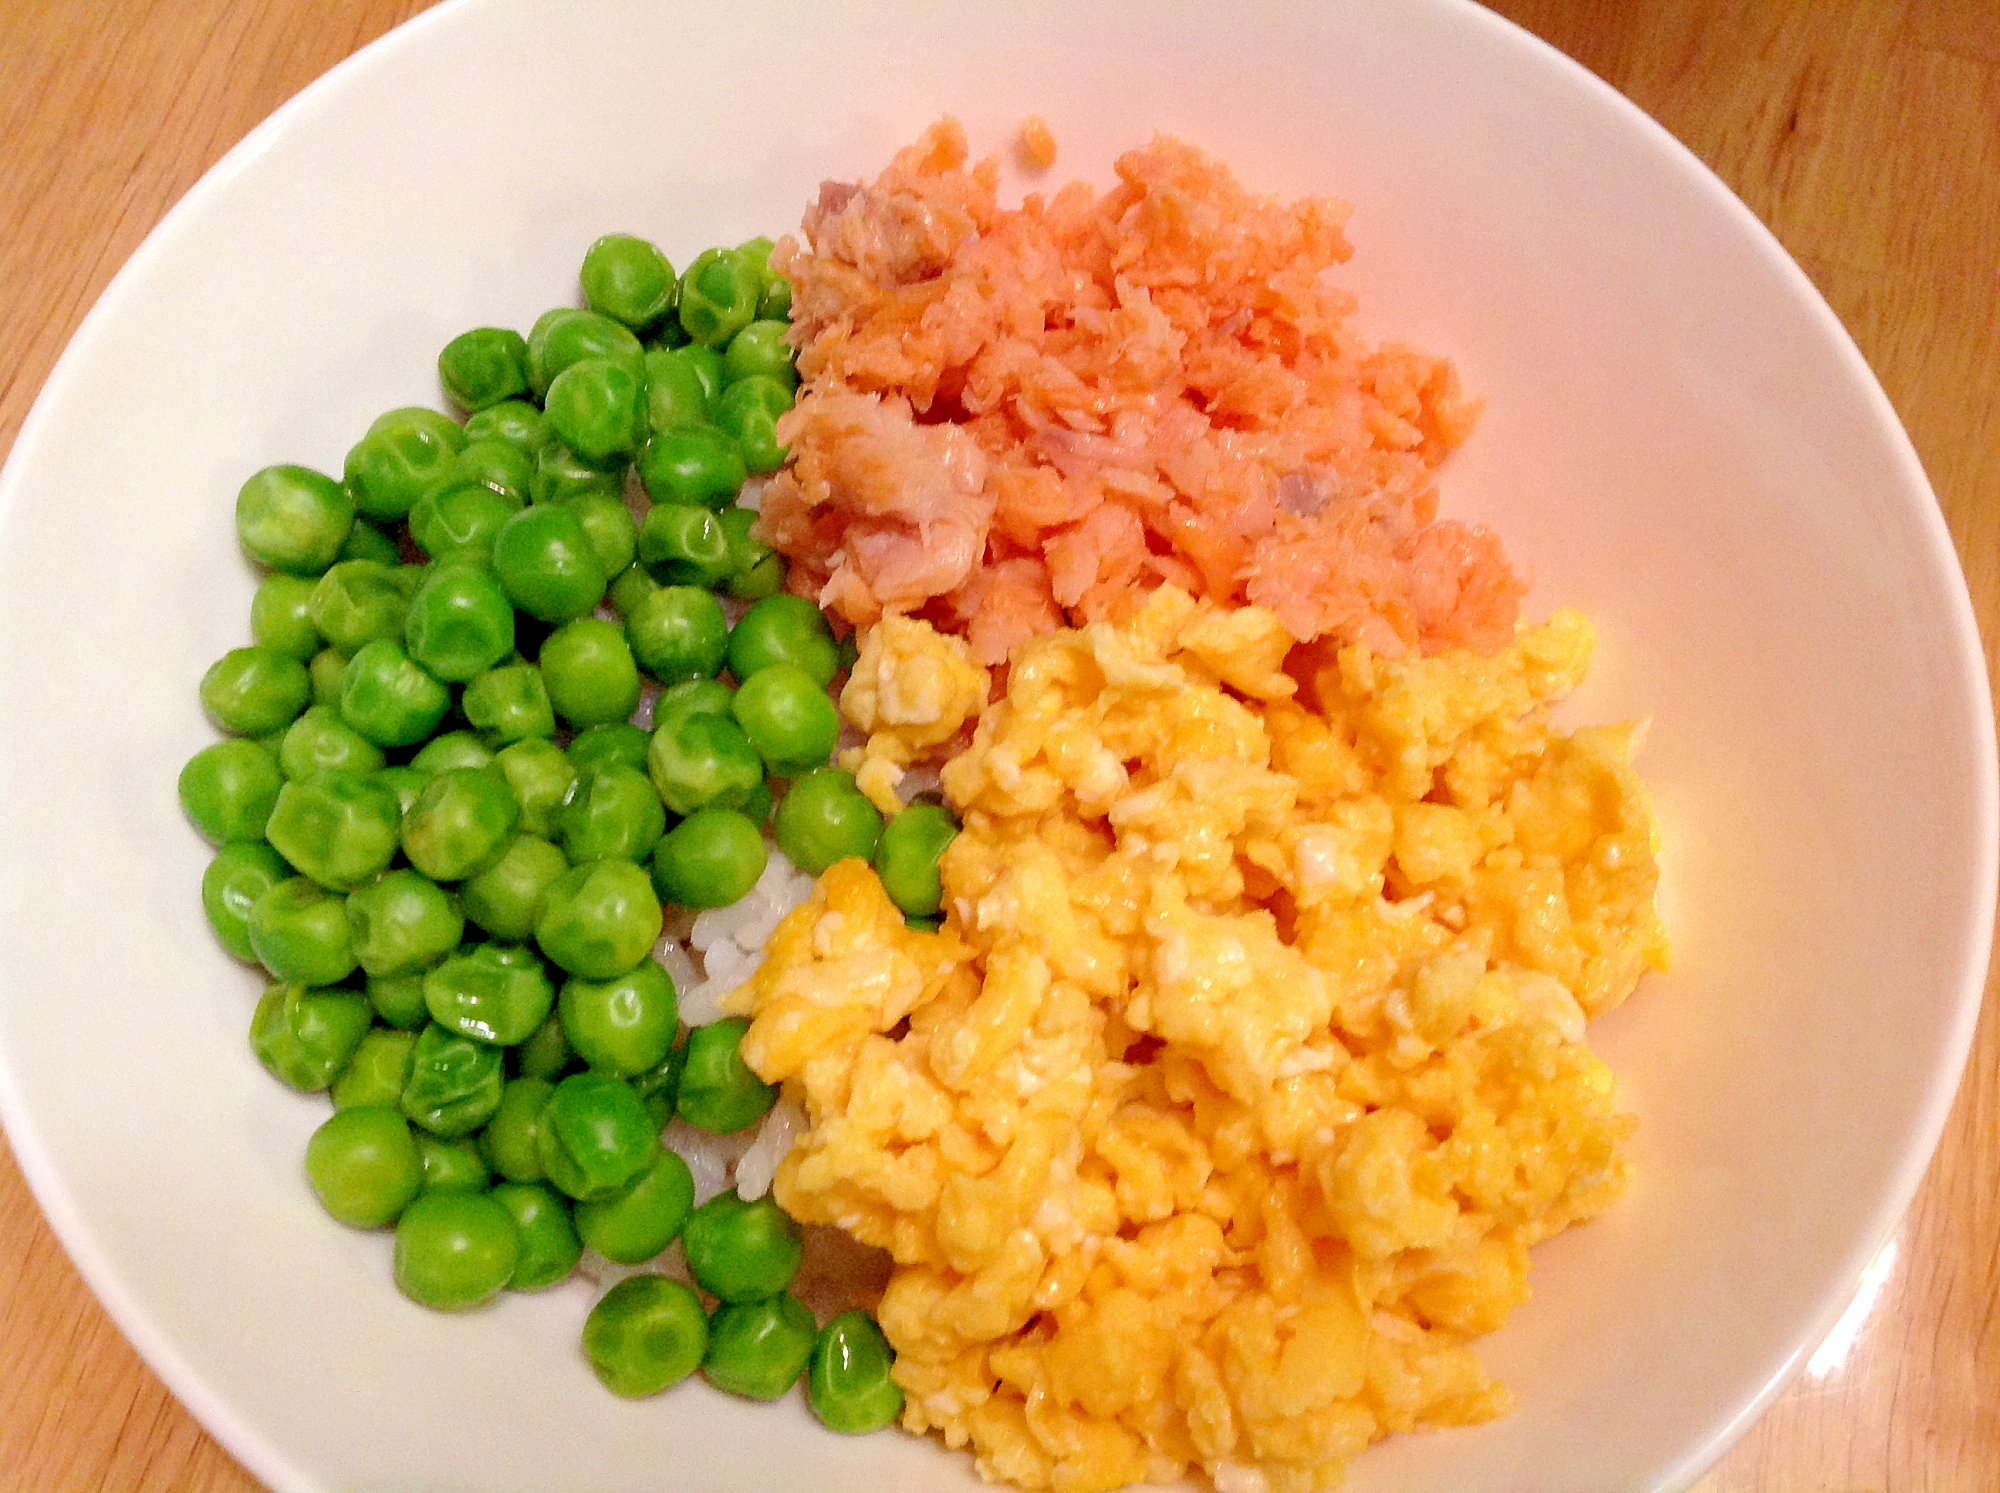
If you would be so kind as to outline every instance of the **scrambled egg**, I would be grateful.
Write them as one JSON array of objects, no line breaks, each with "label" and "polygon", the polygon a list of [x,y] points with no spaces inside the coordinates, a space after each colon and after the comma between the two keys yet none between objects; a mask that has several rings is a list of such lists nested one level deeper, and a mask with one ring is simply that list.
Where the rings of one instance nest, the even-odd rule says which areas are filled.
[{"label": "scrambled egg", "polygon": [[953,739],[987,702],[988,672],[974,661],[964,639],[940,634],[925,623],[891,614],[864,632],[858,656],[841,695],[841,708],[850,725],[868,734],[867,745],[843,753],[840,765],[855,774],[857,787],[885,814],[893,815],[901,806],[896,789],[907,766]]},{"label": "scrambled egg", "polygon": [[[742,1049],[753,1068],[803,1104],[810,1121],[774,1183],[787,1210],[891,1251],[896,1267],[879,1312],[906,1396],[905,1426],[972,1449],[989,1478],[1078,1493],[1205,1472],[1223,1493],[1328,1489],[1369,1441],[1398,1430],[1484,1421],[1510,1404],[1467,1347],[1526,1299],[1529,1246],[1604,1209],[1625,1183],[1620,1148],[1634,1122],[1614,1109],[1611,1074],[1584,1046],[1584,1025],[1667,960],[1655,902],[1655,830],[1625,725],[1555,733],[1545,707],[1582,680],[1594,637],[1582,616],[1563,612],[1495,656],[1387,657],[1296,648],[1268,611],[1219,609],[1166,588],[1130,620],[1037,639],[1016,649],[1005,688],[942,778],[965,827],[944,858],[948,919],[939,933],[911,931],[861,861],[837,864],[780,927],[734,1008],[754,1017]],[[947,676],[921,623],[885,620],[869,636],[844,705],[871,732],[892,717],[892,657]]]}]

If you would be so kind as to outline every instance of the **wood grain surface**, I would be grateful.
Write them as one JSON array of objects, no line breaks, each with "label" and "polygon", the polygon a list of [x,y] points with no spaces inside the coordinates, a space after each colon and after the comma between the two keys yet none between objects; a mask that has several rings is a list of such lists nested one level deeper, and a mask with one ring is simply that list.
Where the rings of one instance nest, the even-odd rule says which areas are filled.
[{"label": "wood grain surface", "polygon": [[[1991,661],[2000,626],[2000,0],[1503,0],[1495,7],[1597,72],[1687,143],[1774,229],[1854,335],[1915,441],[1959,549]],[[0,446],[3,457],[62,347],[110,278],[163,213],[248,129],[341,58],[426,6],[410,0],[0,0]],[[2000,1490],[2000,1013],[1991,985],[1972,1060],[1940,1150],[1881,1275],[1879,1293],[1777,1404],[1697,1487],[1699,1493],[1981,1493]],[[0,1490],[236,1493],[256,1486],[145,1367],[80,1282],[4,1148],[0,1146]]]}]

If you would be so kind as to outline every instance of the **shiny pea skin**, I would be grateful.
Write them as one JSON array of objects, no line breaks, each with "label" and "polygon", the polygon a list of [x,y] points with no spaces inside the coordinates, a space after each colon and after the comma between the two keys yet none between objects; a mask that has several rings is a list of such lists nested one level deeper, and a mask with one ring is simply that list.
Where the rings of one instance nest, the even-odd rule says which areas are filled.
[{"label": "shiny pea skin", "polygon": [[521,1252],[507,1289],[522,1292],[538,1291],[567,1278],[581,1257],[582,1245],[572,1220],[569,1204],[556,1190],[540,1183],[505,1182],[492,1188],[490,1197],[508,1212],[516,1231]]},{"label": "shiny pea skin", "polygon": [[839,711],[815,677],[794,664],[780,663],[761,668],[741,685],[732,703],[732,714],[767,769],[773,776],[794,777],[826,763],[839,740],[840,724]]},{"label": "shiny pea skin", "polygon": [[320,648],[322,640],[311,619],[310,604],[314,580],[278,572],[265,577],[254,594],[251,607],[251,629],[253,641],[304,662]]},{"label": "shiny pea skin", "polygon": [[658,588],[639,601],[625,619],[626,636],[637,665],[663,684],[670,685],[689,679],[713,677],[726,661],[729,629],[723,610],[710,591],[689,585]]},{"label": "shiny pea skin", "polygon": [[402,636],[408,600],[395,564],[366,559],[343,560],[328,569],[317,581],[308,606],[313,624],[330,645],[349,658],[369,641]]},{"label": "shiny pea skin", "polygon": [[637,706],[642,691],[638,670],[622,628],[595,615],[574,619],[556,630],[543,642],[538,661],[552,706],[559,717],[577,729],[626,720]]},{"label": "shiny pea skin", "polygon": [[379,1020],[391,1028],[413,1033],[429,1023],[428,1009],[423,997],[421,972],[391,977],[369,977],[365,985],[365,993]]},{"label": "shiny pea skin", "polygon": [[409,656],[400,639],[379,639],[363,646],[350,659],[342,679],[339,710],[343,719],[366,739],[388,748],[413,746],[432,736],[451,706],[449,689]]},{"label": "shiny pea skin", "polygon": [[553,737],[556,717],[540,671],[532,664],[518,663],[498,666],[474,677],[465,687],[460,701],[463,714],[489,744],[497,748],[528,739]]},{"label": "shiny pea skin", "polygon": [[255,645],[229,651],[205,672],[197,695],[210,721],[229,735],[265,737],[288,726],[305,707],[311,696],[311,681],[306,669],[297,659],[273,649]]},{"label": "shiny pea skin", "polygon": [[648,774],[634,767],[612,766],[579,775],[559,814],[563,848],[572,864],[613,857],[635,861],[646,860],[665,831],[666,811]]},{"label": "shiny pea skin", "polygon": [[361,516],[381,523],[404,519],[423,492],[448,473],[453,460],[466,442],[458,423],[431,409],[409,407],[391,411],[378,419],[348,453],[344,467],[344,484]]},{"label": "shiny pea skin", "polygon": [[629,565],[613,579],[607,593],[608,600],[621,617],[628,618],[644,598],[661,587],[643,563],[635,563]]},{"label": "shiny pea skin", "polygon": [[539,318],[528,337],[528,370],[530,385],[538,400],[546,397],[557,376],[573,364],[589,358],[605,358],[639,377],[643,377],[644,348],[632,331],[615,320],[591,310],[570,307],[556,309]]},{"label": "shiny pea skin", "polygon": [[414,505],[408,521],[411,538],[434,561],[463,557],[481,563],[490,558],[495,537],[506,522],[525,507],[526,495],[502,491],[485,482],[469,479],[445,482],[427,491]]},{"label": "shiny pea skin", "polygon": [[399,565],[400,555],[397,541],[367,519],[357,517],[350,528],[336,562],[361,560],[392,567]]},{"label": "shiny pea skin", "polygon": [[515,514],[495,535],[492,557],[493,572],[514,606],[545,622],[558,623],[588,614],[603,597],[609,580],[578,516],[560,503],[544,503]]},{"label": "shiny pea skin", "polygon": [[249,940],[256,957],[277,980],[314,986],[338,984],[357,968],[349,937],[344,898],[305,877],[291,877],[268,888],[251,907],[247,922]]},{"label": "shiny pea skin", "polygon": [[758,601],[747,610],[731,630],[728,647],[728,664],[739,681],[747,681],[767,666],[789,663],[804,670],[821,689],[832,683],[839,666],[837,645],[825,617],[808,599],[786,593]]},{"label": "shiny pea skin", "polygon": [[755,374],[730,385],[718,405],[714,425],[733,441],[749,473],[776,472],[789,454],[777,435],[776,420],[791,406],[791,393],[773,379]]},{"label": "shiny pea skin", "polygon": [[936,804],[913,804],[900,811],[883,827],[874,858],[875,869],[892,901],[909,917],[932,917],[939,913],[942,903],[940,864],[943,853],[958,833],[958,824],[948,809]]},{"label": "shiny pea skin", "polygon": [[538,1144],[541,1115],[555,1086],[546,1079],[523,1075],[507,1081],[499,1107],[482,1132],[479,1142],[483,1156],[493,1171],[510,1182],[538,1182],[543,1176]]},{"label": "shiny pea skin", "polygon": [[494,938],[506,942],[521,942],[531,937],[547,888],[570,867],[561,849],[547,840],[531,834],[521,834],[511,841],[498,858],[462,884],[461,893],[465,915]]},{"label": "shiny pea skin", "polygon": [[422,1192],[427,1193],[463,1192],[483,1192],[491,1185],[489,1170],[474,1141],[466,1138],[446,1139],[420,1129],[416,1132],[423,1169]]},{"label": "shiny pea skin", "polygon": [[641,1274],[615,1284],[588,1314],[583,1332],[583,1348],[595,1374],[607,1388],[624,1399],[641,1398],[661,1392],[689,1376],[702,1363],[708,1346],[708,1324],[697,1294],[685,1284],[652,1274]]},{"label": "shiny pea skin", "polygon": [[841,859],[854,858],[873,861],[883,829],[882,815],[855,787],[852,775],[839,768],[820,768],[794,780],[780,804],[773,822],[774,837],[783,853],[802,869],[816,876]]},{"label": "shiny pea skin", "polygon": [[555,1087],[544,1110],[537,1139],[543,1170],[549,1181],[572,1198],[582,1200],[607,1197],[629,1186],[652,1167],[661,1145],[643,1102],[629,1085],[608,1075],[588,1071],[563,1078]]},{"label": "shiny pea skin", "polygon": [[657,727],[648,750],[648,771],[667,809],[685,816],[705,807],[735,808],[746,803],[763,778],[763,768],[753,744],[734,718],[719,715],[693,714]]},{"label": "shiny pea skin", "polygon": [[223,844],[204,873],[201,889],[204,910],[210,924],[226,949],[235,957],[249,963],[257,958],[250,943],[248,921],[250,910],[265,891],[294,875],[291,867],[267,843],[260,840],[242,840]]},{"label": "shiny pea skin", "polygon": [[514,1045],[532,1035],[555,1005],[556,991],[539,956],[524,946],[486,943],[446,959],[426,973],[423,991],[433,1021],[444,1029],[476,1041],[502,1047]]},{"label": "shiny pea skin", "polygon": [[264,1067],[277,1078],[302,1092],[317,1092],[330,1087],[370,1026],[371,1014],[366,999],[355,992],[289,983],[270,987],[259,1000],[251,1021],[250,1045]]},{"label": "shiny pea skin", "polygon": [[638,469],[642,483],[655,503],[692,505],[712,509],[726,506],[735,499],[749,473],[741,451],[728,435],[713,425],[674,425],[652,435],[638,454]]},{"label": "shiny pea skin", "polygon": [[775,318],[751,321],[731,339],[723,354],[723,377],[731,385],[749,377],[758,376],[770,378],[788,394],[797,384],[793,352],[787,340],[788,324]]},{"label": "shiny pea skin", "polygon": [[621,472],[592,465],[553,436],[537,454],[530,489],[531,502],[542,505],[565,505],[587,496],[600,496],[621,500],[624,484]]},{"label": "shiny pea skin", "polygon": [[181,807],[203,837],[215,844],[261,838],[285,780],[278,758],[258,742],[237,738],[213,743],[190,758],[179,775],[177,787]]},{"label": "shiny pea skin", "polygon": [[648,512],[639,530],[637,555],[657,581],[665,585],[715,587],[728,577],[732,557],[727,533],[714,511],[694,504],[659,502]]},{"label": "shiny pea skin", "polygon": [[668,260],[653,243],[633,235],[611,233],[596,240],[585,254],[579,278],[590,309],[620,322],[642,335],[663,320],[674,304],[678,281]]},{"label": "shiny pea skin", "polygon": [[646,730],[624,721],[589,728],[576,734],[567,750],[568,758],[578,775],[606,767],[621,766],[644,770],[650,738]]},{"label": "shiny pea skin", "polygon": [[576,1059],[563,1031],[558,1014],[552,1011],[535,1033],[524,1042],[509,1050],[515,1073],[519,1076],[544,1078],[553,1081],[563,1076],[575,1065]]},{"label": "shiny pea skin", "polygon": [[587,463],[605,469],[629,460],[646,434],[646,395],[643,374],[604,358],[581,358],[553,378],[545,400],[545,413],[553,434]]},{"label": "shiny pea skin", "polygon": [[633,1078],[657,1067],[666,1057],[679,1030],[677,993],[669,973],[655,961],[647,958],[631,971],[604,981],[573,977],[563,984],[556,1007],[569,1045],[592,1069],[622,1078]]},{"label": "shiny pea skin", "polygon": [[630,861],[605,859],[572,868],[548,887],[536,928],[536,940],[545,956],[568,973],[592,979],[610,979],[635,967],[649,954],[663,927],[663,913],[646,871]]},{"label": "shiny pea skin", "polygon": [[372,774],[335,770],[307,779],[286,782],[280,790],[266,824],[265,837],[293,866],[325,887],[344,892],[363,884],[389,865],[397,847],[401,816],[396,792]]},{"label": "shiny pea skin", "polygon": [[874,1319],[865,1310],[853,1309],[834,1317],[816,1337],[807,1372],[808,1400],[818,1419],[831,1430],[857,1435],[880,1429],[897,1421],[903,1408],[904,1395],[891,1376],[895,1355]]},{"label": "shiny pea skin", "polygon": [[684,1042],[670,1048],[660,1064],[628,1080],[644,1104],[656,1130],[664,1130],[674,1117],[680,1077],[685,1065],[686,1049]]},{"label": "shiny pea skin", "polygon": [[708,423],[711,411],[707,386],[693,363],[678,350],[654,349],[645,354],[648,420],[651,430],[660,431],[683,425]]},{"label": "shiny pea skin", "polygon": [[768,864],[768,852],[758,821],[737,810],[705,808],[696,811],[664,836],[653,856],[653,885],[664,902],[702,909],[731,906],[750,891]]},{"label": "shiny pea skin", "polygon": [[753,1399],[774,1400],[786,1394],[805,1371],[817,1333],[813,1315],[793,1296],[787,1293],[757,1301],[723,1304],[711,1318],[708,1348],[702,1365],[705,1376],[718,1388]]},{"label": "shiny pea skin", "polygon": [[676,1106],[678,1115],[698,1128],[717,1134],[734,1134],[761,1119],[774,1105],[778,1090],[762,1081],[745,1063],[738,1049],[749,1024],[741,1018],[732,1017],[692,1029],[688,1035],[685,1061],[678,1087]]},{"label": "shiny pea skin", "polygon": [[409,1076],[416,1038],[412,1032],[376,1027],[366,1032],[332,1086],[331,1095],[336,1111],[358,1106],[380,1106],[397,1111]]},{"label": "shiny pea skin", "polygon": [[789,1287],[803,1259],[802,1235],[798,1226],[769,1195],[748,1202],[729,1189],[706,1201],[686,1218],[682,1242],[689,1269],[702,1289],[726,1303],[767,1299]]},{"label": "shiny pea skin", "polygon": [[456,768],[438,774],[423,791],[403,821],[401,840],[404,851],[415,868],[435,881],[458,881],[475,874],[499,854],[513,835],[519,816],[519,806],[505,778],[494,768]]},{"label": "shiny pea skin", "polygon": [[564,500],[565,505],[577,517],[605,575],[615,577],[630,567],[636,556],[638,524],[621,496],[592,490]]},{"label": "shiny pea skin", "polygon": [[277,571],[300,576],[317,576],[336,560],[355,516],[354,500],[338,481],[304,466],[282,464],[261,469],[244,482],[235,501],[235,523],[242,548],[259,563]]},{"label": "shiny pea skin", "polygon": [[481,327],[460,334],[445,345],[438,357],[439,378],[449,396],[462,408],[475,412],[527,392],[526,342],[519,332],[507,328]]},{"label": "shiny pea skin", "polygon": [[738,249],[716,248],[702,252],[689,266],[681,280],[677,315],[692,340],[720,350],[755,317],[763,289],[763,274],[752,258]]},{"label": "shiny pea skin", "polygon": [[559,818],[563,804],[580,773],[567,752],[546,738],[531,738],[509,745],[496,755],[495,762],[514,794],[521,811],[517,827],[523,833],[553,839],[559,832]]},{"label": "shiny pea skin", "polygon": [[475,412],[467,419],[464,429],[468,445],[485,440],[501,439],[531,457],[549,440],[545,419],[539,407],[524,399],[508,399]]},{"label": "shiny pea skin", "polygon": [[464,683],[501,662],[513,652],[515,643],[515,610],[496,579],[486,570],[470,566],[453,566],[435,570],[413,596],[405,621],[404,640],[409,656],[431,676],[446,683]]},{"label": "shiny pea skin", "polygon": [[394,977],[427,969],[456,948],[464,932],[465,920],[456,899],[432,881],[409,868],[392,870],[349,894],[346,906],[352,947],[363,971],[371,977]]},{"label": "shiny pea skin", "polygon": [[317,1128],[307,1144],[305,1166],[309,1182],[326,1211],[339,1221],[357,1228],[377,1228],[394,1222],[420,1194],[423,1174],[419,1148],[406,1120],[392,1108],[361,1104],[338,1110]]},{"label": "shiny pea skin", "polygon": [[318,651],[308,663],[308,673],[311,704],[337,711],[340,687],[344,674],[347,657],[337,650],[329,647]]},{"label": "shiny pea skin", "polygon": [[384,767],[384,750],[355,731],[339,714],[338,709],[314,703],[286,731],[281,739],[277,761],[286,780],[304,781],[336,770],[371,775]]},{"label": "shiny pea skin", "polygon": [[496,755],[476,733],[466,730],[445,732],[433,737],[411,757],[407,765],[421,774],[426,781],[444,772],[455,769],[478,769],[488,767],[496,760]]},{"label": "shiny pea skin", "polygon": [[519,1242],[511,1215],[486,1193],[450,1192],[421,1195],[407,1206],[398,1219],[393,1261],[395,1281],[404,1294],[421,1304],[440,1311],[467,1310],[487,1303],[508,1285],[519,1259]]},{"label": "shiny pea skin", "polygon": [[502,1049],[451,1032],[433,1022],[423,1028],[413,1049],[411,1074],[400,1101],[405,1117],[432,1134],[448,1140],[471,1134],[483,1126],[498,1108],[504,1087]]},{"label": "shiny pea skin", "polygon": [[616,1264],[638,1264],[657,1256],[678,1235],[692,1208],[694,1185],[687,1163],[672,1150],[659,1148],[651,1168],[622,1190],[605,1196],[576,1202],[574,1213],[575,1228],[585,1244]]}]

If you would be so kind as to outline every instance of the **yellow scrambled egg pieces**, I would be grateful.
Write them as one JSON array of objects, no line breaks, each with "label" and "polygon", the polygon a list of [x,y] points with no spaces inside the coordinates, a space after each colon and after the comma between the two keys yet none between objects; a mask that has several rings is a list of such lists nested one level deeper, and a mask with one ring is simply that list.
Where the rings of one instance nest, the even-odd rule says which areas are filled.
[{"label": "yellow scrambled egg pieces", "polygon": [[1583,617],[1563,612],[1495,657],[1378,658],[1359,646],[1315,657],[1259,609],[1220,610],[1165,588],[1133,619],[1031,641],[942,780],[965,825],[944,859],[948,920],[940,933],[911,932],[862,862],[837,864],[781,926],[734,1006],[752,1016],[745,1058],[804,1105],[811,1124],[778,1171],[774,1192],[789,1212],[890,1250],[896,1266],[878,1315],[896,1353],[907,1427],[974,1450],[988,1477],[1077,1493],[1205,1471],[1220,1489],[1330,1489],[1355,1453],[1390,1431],[1484,1421],[1509,1407],[1468,1347],[1525,1300],[1528,1246],[1605,1208],[1625,1181],[1620,1146],[1634,1123],[1613,1108],[1611,1075],[1583,1044],[1584,1018],[1612,1006],[1667,955],[1654,903],[1655,831],[1625,725],[1555,733],[1545,707],[1583,678],[1593,637]]},{"label": "yellow scrambled egg pieces", "polygon": [[892,815],[900,808],[897,787],[907,766],[953,739],[987,702],[989,680],[986,670],[975,662],[964,639],[940,634],[925,623],[891,614],[863,633],[858,657],[841,694],[842,711],[851,725],[869,734],[866,745],[843,753],[840,765],[855,774],[857,787],[884,813]]}]

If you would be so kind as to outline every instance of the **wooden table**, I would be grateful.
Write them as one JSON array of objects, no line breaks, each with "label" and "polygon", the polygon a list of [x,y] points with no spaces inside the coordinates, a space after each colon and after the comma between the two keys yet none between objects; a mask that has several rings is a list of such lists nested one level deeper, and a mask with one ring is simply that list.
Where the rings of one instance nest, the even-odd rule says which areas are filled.
[{"label": "wooden table", "polygon": [[[1913,436],[1956,540],[1990,653],[2000,626],[2000,2],[1982,0],[1505,0],[1496,7],[1604,76],[1687,143],[1774,229],[1852,331]],[[0,6],[0,457],[79,320],[154,223],[250,127],[336,61],[421,9],[425,0],[8,0]],[[1976,1493],[2000,1488],[2000,1015],[1991,987],[1974,1055],[1941,1148],[1899,1237],[1893,1267],[1844,1360],[1821,1376],[1805,1375],[1698,1488],[1700,1493]],[[213,1493],[256,1486],[142,1364],[84,1287],[0,1144],[0,1490]]]}]

